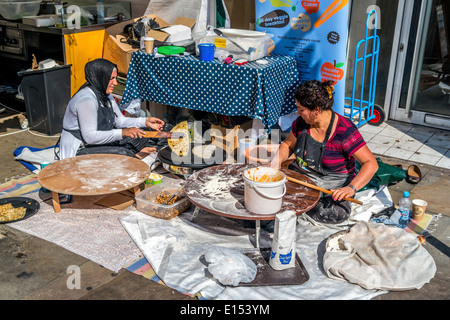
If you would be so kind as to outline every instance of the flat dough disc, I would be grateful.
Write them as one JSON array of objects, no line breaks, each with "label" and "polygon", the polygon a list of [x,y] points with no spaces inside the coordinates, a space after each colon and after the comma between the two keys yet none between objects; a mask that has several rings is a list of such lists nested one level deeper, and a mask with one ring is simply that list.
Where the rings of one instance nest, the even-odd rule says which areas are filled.
[{"label": "flat dough disc", "polygon": [[205,160],[207,160],[211,158],[214,153],[216,149],[216,146],[214,145],[201,145],[193,148],[192,151],[194,155]]},{"label": "flat dough disc", "polygon": [[184,138],[170,139],[168,139],[168,144],[172,151],[174,153],[180,156],[184,156],[188,154],[189,150],[189,133],[187,125],[187,121],[183,121],[176,125],[171,131],[173,134],[173,132],[177,132],[184,133]]}]

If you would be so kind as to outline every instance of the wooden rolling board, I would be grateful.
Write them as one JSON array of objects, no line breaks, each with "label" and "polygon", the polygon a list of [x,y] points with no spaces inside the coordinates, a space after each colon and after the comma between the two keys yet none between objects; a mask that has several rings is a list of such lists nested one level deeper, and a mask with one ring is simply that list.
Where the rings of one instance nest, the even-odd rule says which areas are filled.
[{"label": "wooden rolling board", "polygon": [[148,178],[150,170],[147,164],[135,158],[121,155],[107,154],[97,154],[93,155],[86,155],[73,157],[54,162],[42,169],[38,175],[38,180],[41,185],[52,192],[53,203],[55,212],[60,212],[60,208],[58,194],[77,195],[83,196],[92,195],[100,195],[116,193],[122,191],[132,189],[135,194],[138,192],[138,186]]}]

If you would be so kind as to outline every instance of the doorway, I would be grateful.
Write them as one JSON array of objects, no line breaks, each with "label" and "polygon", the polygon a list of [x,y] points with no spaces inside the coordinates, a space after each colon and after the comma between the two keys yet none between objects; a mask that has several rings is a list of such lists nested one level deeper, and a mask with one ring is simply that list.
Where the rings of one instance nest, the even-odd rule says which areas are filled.
[{"label": "doorway", "polygon": [[[443,129],[450,129],[450,68],[448,30],[450,19],[450,2],[443,0],[423,0],[419,1],[400,1],[399,8],[403,13],[397,22],[400,30],[397,53],[394,49],[389,73],[392,78],[392,93],[390,101],[389,118],[400,121]],[[392,64],[395,59],[395,68]]]},{"label": "doorway", "polygon": [[[442,0],[359,0],[351,2],[347,56],[346,89],[346,96],[351,96],[353,80],[353,58],[356,45],[364,36],[367,14],[372,10],[376,10],[378,18],[377,25],[367,26],[371,28],[377,28],[377,33],[380,38],[380,47],[375,97],[375,104],[383,108],[388,119],[444,129],[450,129],[450,57],[449,53],[450,17],[450,1]],[[355,86],[355,90],[359,92],[368,89]]]},{"label": "doorway", "polygon": [[[366,70],[363,70],[361,63],[356,67],[356,71],[354,74],[355,62],[355,55],[361,59],[363,49],[360,47],[356,53],[358,42],[365,38],[366,26],[368,30],[368,36],[372,36],[376,27],[376,32],[380,39],[380,44],[378,56],[378,65],[376,77],[376,84],[374,96],[374,104],[385,110],[386,116],[389,110],[392,82],[389,67],[392,64],[391,59],[394,48],[394,43],[398,42],[398,34],[394,30],[394,25],[399,16],[399,0],[357,0],[351,1],[349,17],[349,28],[347,54],[346,83],[346,97],[351,97],[353,93],[356,97],[362,93],[363,97],[368,98],[370,86],[365,84],[370,84],[371,71],[369,62],[366,65]],[[376,13],[376,21],[373,14],[368,20],[368,15],[373,9]],[[369,42],[367,47],[371,48],[373,42]]]}]

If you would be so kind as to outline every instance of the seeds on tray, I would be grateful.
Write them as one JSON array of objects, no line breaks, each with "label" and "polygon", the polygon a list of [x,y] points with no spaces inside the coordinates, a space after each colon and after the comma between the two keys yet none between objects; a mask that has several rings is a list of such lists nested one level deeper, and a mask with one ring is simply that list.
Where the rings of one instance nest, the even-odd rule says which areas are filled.
[{"label": "seeds on tray", "polygon": [[154,202],[158,204],[171,205],[181,199],[181,197],[175,196],[171,199],[169,203],[166,202],[172,197],[173,193],[172,194],[168,192],[164,191],[158,194],[155,199]]}]

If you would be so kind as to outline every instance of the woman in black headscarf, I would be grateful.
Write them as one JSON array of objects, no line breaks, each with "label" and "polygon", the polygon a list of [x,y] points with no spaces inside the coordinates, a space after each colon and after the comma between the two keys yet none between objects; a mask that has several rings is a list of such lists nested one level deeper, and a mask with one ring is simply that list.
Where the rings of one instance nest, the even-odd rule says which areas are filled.
[{"label": "woman in black headscarf", "polygon": [[164,122],[156,117],[140,118],[132,118],[123,116],[117,104],[111,95],[117,83],[117,66],[106,59],[96,59],[86,64],[85,69],[86,82],[72,98],[68,104],[63,121],[63,129],[60,142],[60,159],[85,154],[107,153],[120,154],[139,158],[157,150],[151,146],[150,139],[142,137],[144,131],[139,128],[147,127],[159,131],[163,128]]}]

